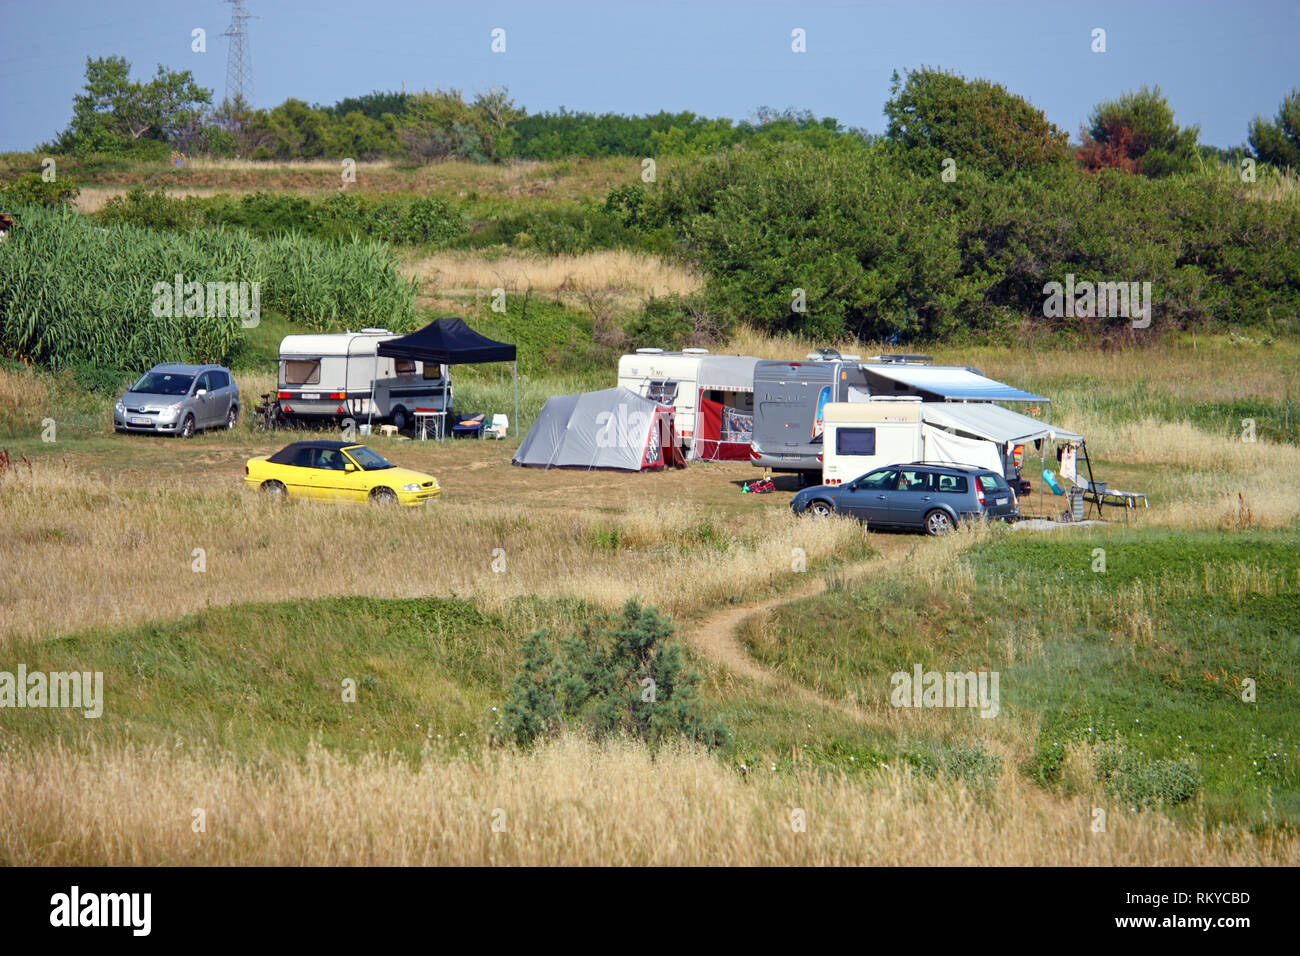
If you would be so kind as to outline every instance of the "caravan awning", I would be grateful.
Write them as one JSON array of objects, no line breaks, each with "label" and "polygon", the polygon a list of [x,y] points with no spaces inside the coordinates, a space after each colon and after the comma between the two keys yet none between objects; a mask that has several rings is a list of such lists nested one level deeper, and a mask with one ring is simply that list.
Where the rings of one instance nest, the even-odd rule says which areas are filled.
[{"label": "caravan awning", "polygon": [[923,403],[920,406],[923,420],[934,425],[969,434],[1001,444],[1030,441],[1040,438],[1078,442],[1083,440],[1083,436],[993,404]]},{"label": "caravan awning", "polygon": [[1013,387],[979,374],[966,368],[954,367],[861,365],[862,370],[867,374],[874,394],[922,394],[940,401],[990,401],[1045,402],[1049,399]]}]

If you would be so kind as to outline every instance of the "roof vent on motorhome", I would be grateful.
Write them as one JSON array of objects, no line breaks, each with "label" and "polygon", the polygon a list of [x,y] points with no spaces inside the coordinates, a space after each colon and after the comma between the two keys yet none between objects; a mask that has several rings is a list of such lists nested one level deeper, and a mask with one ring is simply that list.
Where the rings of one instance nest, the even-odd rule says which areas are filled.
[{"label": "roof vent on motorhome", "polygon": [[379,328],[364,328],[360,330],[360,334],[391,334],[387,329]]},{"label": "roof vent on motorhome", "polygon": [[694,347],[688,347],[682,349],[683,354],[708,354],[709,352],[708,348]]},{"label": "roof vent on motorhome", "polygon": [[651,347],[645,347],[641,348],[637,348],[635,353],[642,354],[659,354],[663,352],[663,348]]}]

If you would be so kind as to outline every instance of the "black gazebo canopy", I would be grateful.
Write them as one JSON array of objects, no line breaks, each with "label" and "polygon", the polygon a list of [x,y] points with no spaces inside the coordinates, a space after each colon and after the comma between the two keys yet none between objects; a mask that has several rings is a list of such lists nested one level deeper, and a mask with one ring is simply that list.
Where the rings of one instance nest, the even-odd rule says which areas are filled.
[{"label": "black gazebo canopy", "polygon": [[[451,317],[436,320],[418,331],[382,342],[377,346],[376,363],[379,357],[405,358],[442,365],[511,362],[514,380],[515,415],[513,423],[516,436],[518,429],[518,377],[515,345],[492,340],[473,330],[460,318]],[[443,411],[445,415],[446,404],[444,399]],[[442,432],[445,438],[445,424]]]},{"label": "black gazebo canopy", "polygon": [[516,362],[516,347],[512,344],[494,341],[473,330],[461,318],[444,318],[433,321],[421,330],[378,344],[378,355],[386,357],[407,358],[445,365],[505,362]]}]

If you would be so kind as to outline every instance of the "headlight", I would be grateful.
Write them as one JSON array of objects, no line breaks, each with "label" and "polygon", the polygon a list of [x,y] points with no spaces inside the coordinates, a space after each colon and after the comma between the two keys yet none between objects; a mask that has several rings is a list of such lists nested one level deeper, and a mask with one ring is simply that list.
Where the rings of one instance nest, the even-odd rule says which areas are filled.
[{"label": "headlight", "polygon": [[124,403],[119,399],[114,406],[115,411],[119,413],[125,413],[125,407]]},{"label": "headlight", "polygon": [[415,492],[419,491],[420,487],[419,483],[410,483],[403,485],[403,491],[408,492]]}]

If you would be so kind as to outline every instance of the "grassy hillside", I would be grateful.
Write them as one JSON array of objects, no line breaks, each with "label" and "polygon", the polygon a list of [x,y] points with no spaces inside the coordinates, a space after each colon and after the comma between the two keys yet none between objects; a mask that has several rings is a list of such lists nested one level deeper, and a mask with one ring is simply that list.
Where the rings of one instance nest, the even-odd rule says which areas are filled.
[{"label": "grassy hillside", "polygon": [[[1208,816],[1256,825],[1300,826],[1300,695],[1300,532],[1228,534],[1118,529],[1034,537],[1009,531],[977,544],[952,565],[913,565],[843,591],[785,605],[769,619],[752,619],[744,636],[758,660],[833,698],[845,698],[878,713],[885,712],[893,672],[998,670],[1004,718],[1036,742],[1022,771],[1050,786],[1078,789],[1084,782],[1069,776],[1066,759],[1082,749],[1094,760],[1110,746],[1132,755],[1117,794],[1139,804],[1151,798],[1184,761],[1202,782],[1179,794],[1185,800],[1202,793]],[[956,736],[979,732],[980,720],[959,715],[947,732]],[[1242,701],[1249,681],[1254,681],[1255,700]],[[1104,554],[1104,571],[1096,570],[1099,548]]]}]

